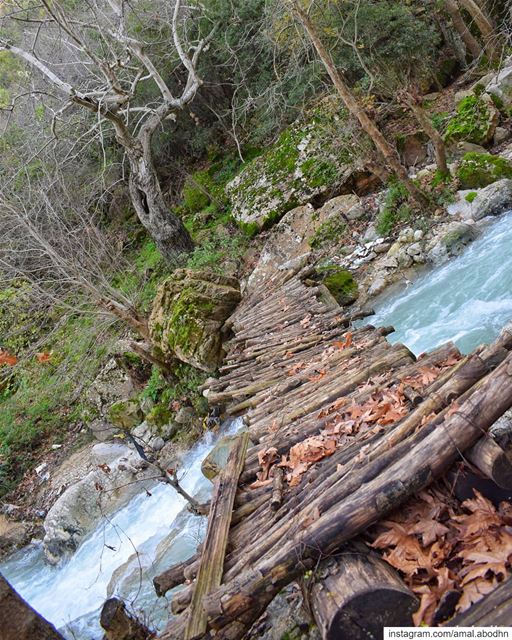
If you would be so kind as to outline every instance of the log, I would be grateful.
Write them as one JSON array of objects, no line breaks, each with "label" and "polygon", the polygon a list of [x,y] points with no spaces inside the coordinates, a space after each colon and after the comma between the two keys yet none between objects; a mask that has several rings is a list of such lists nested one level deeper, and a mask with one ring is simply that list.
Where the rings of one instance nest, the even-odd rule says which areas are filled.
[{"label": "log", "polygon": [[207,626],[207,616],[203,606],[203,598],[208,595],[221,584],[228,537],[238,480],[244,464],[249,440],[249,432],[244,432],[235,439],[225,467],[215,480],[208,523],[207,531],[191,604],[191,608],[185,632],[185,640],[189,640],[200,637],[205,634]]},{"label": "log", "polygon": [[506,452],[489,436],[484,436],[466,453],[465,457],[486,477],[493,481],[500,487],[504,489],[512,489],[512,457]]},{"label": "log", "polygon": [[418,600],[391,567],[363,545],[350,546],[340,554],[322,563],[319,573],[312,588],[310,601],[313,615],[324,640],[355,640],[382,639],[384,626],[398,627],[413,626],[412,615],[418,607]]},{"label": "log", "polygon": [[185,570],[197,561],[197,554],[188,559],[171,567],[154,578],[153,583],[156,593],[159,597],[164,596],[168,591],[184,582],[186,578],[184,574]]},{"label": "log", "polygon": [[29,605],[15,590],[4,577],[0,573],[0,640],[64,640],[63,636],[59,633],[53,625],[48,622]]},{"label": "log", "polygon": [[512,627],[512,578],[509,578],[498,586],[495,590],[473,605],[470,609],[450,620],[446,625],[451,627],[456,626],[472,627],[473,626],[486,626],[493,627],[497,626]]},{"label": "log", "polygon": [[305,527],[298,528],[294,534],[232,580],[227,582],[204,600],[204,605],[210,617],[210,625],[217,630],[216,638],[233,640],[243,637],[246,630],[259,616],[276,594],[308,567],[312,567],[319,555],[332,553],[342,544],[394,509],[411,495],[419,491],[445,472],[463,451],[472,445],[512,404],[512,353],[505,360],[476,390],[462,405],[458,411],[447,417],[441,425],[425,425],[420,432],[408,437],[409,451],[380,472],[377,476],[325,511],[320,507],[320,516]]},{"label": "log", "polygon": [[284,473],[282,468],[276,466],[274,469],[274,474],[272,491],[270,504],[272,511],[277,511],[282,504],[283,496],[283,481]]},{"label": "log", "polygon": [[105,601],[100,614],[100,624],[105,631],[104,640],[149,640],[157,635],[152,632],[142,623],[128,612],[123,601],[114,597]]}]

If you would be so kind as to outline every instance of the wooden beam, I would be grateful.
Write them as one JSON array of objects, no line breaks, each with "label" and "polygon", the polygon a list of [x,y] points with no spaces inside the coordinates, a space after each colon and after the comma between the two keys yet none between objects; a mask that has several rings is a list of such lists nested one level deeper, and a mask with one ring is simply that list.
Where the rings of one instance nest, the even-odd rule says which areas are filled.
[{"label": "wooden beam", "polygon": [[244,465],[249,439],[249,432],[244,432],[235,439],[226,465],[215,481],[213,492],[206,536],[186,627],[185,632],[185,640],[190,640],[203,636],[207,628],[207,615],[203,607],[203,598],[220,586],[222,578],[229,531],[238,481]]}]

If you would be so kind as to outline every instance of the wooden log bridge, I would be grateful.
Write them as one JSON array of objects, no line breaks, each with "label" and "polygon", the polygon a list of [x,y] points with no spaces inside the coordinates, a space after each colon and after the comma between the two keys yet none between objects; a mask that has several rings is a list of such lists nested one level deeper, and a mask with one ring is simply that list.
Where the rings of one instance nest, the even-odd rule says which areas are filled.
[{"label": "wooden log bridge", "polygon": [[[417,358],[402,344],[391,345],[385,337],[392,329],[353,325],[355,319],[338,306],[322,286],[308,286],[311,269],[299,271],[279,271],[256,290],[248,293],[228,322],[233,334],[219,379],[209,381],[205,392],[211,405],[221,405],[228,415],[244,415],[252,445],[228,472],[233,481],[226,489],[223,515],[218,519],[219,484],[214,491],[206,540],[201,553],[155,579],[160,594],[186,580],[188,584],[178,595],[174,611],[183,611],[171,620],[161,638],[213,637],[228,640],[242,639],[280,589],[337,555],[345,543],[360,545],[359,535],[462,460],[506,485],[510,480],[510,458],[497,451],[486,432],[512,405],[512,327],[506,327],[492,345],[479,348],[464,358],[452,343]],[[352,637],[348,620],[361,613],[361,602],[369,602],[379,589],[392,602],[401,603],[396,619],[410,620],[414,598],[389,566],[385,568],[374,557],[354,560],[327,572],[321,570],[313,594],[313,611],[324,638]],[[328,605],[319,596],[326,583],[335,595]],[[215,579],[204,581],[205,564],[214,567]],[[350,586],[335,576],[350,576]],[[220,540],[214,547],[209,538]]]}]

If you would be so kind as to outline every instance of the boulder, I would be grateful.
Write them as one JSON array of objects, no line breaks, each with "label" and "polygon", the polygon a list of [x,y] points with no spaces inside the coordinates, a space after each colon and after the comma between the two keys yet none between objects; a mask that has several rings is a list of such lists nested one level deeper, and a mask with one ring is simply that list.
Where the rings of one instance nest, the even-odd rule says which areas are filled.
[{"label": "boulder", "polygon": [[206,271],[195,271],[184,269],[178,269],[158,288],[149,321],[149,326],[152,339],[165,356],[176,357],[180,360],[204,371],[214,372],[222,361],[222,331],[224,323],[231,314],[240,300],[240,292],[237,279]]},{"label": "boulder", "polygon": [[347,224],[347,217],[352,213],[359,216],[362,208],[358,197],[353,194],[349,194],[336,197],[328,201],[319,209],[315,211],[310,204],[297,207],[287,212],[278,224],[272,229],[260,255],[258,262],[250,276],[248,283],[249,287],[258,286],[262,282],[278,268],[310,252],[311,248],[317,248],[329,242],[336,242],[345,231]]},{"label": "boulder", "polygon": [[[99,451],[97,465],[80,480],[67,488],[49,510],[44,523],[45,534],[43,544],[46,557],[50,563],[55,564],[64,556],[75,551],[83,539],[97,524],[103,518],[110,515],[129,502],[134,495],[153,486],[158,473],[156,469],[143,460],[133,451],[127,447],[115,444],[115,454],[122,450],[122,454],[111,460],[109,452],[103,449]],[[93,446],[92,455],[95,455]]]},{"label": "boulder", "polygon": [[487,216],[496,216],[508,210],[512,209],[512,179],[502,179],[480,190],[471,204],[471,212],[466,216],[475,220],[479,220]]},{"label": "boulder", "polygon": [[8,519],[5,515],[0,514],[0,558],[1,558],[11,553],[22,546],[26,545],[30,540],[30,526],[28,523],[12,521]]},{"label": "boulder", "polygon": [[485,94],[479,95],[474,94],[464,98],[458,103],[455,114],[450,120],[447,126],[444,139],[448,142],[453,142],[464,141],[484,146],[492,141],[500,116],[499,112],[489,95]]},{"label": "boulder", "polygon": [[473,241],[477,236],[477,232],[474,225],[468,224],[461,222],[453,222],[446,225],[443,225],[439,233],[430,244],[428,255],[429,261],[437,265],[442,264],[452,257],[459,255],[469,243]]},{"label": "boulder", "polygon": [[108,420],[108,409],[117,401],[129,397],[136,391],[132,381],[124,369],[119,366],[115,358],[110,358],[95,379],[86,392],[86,402],[92,407],[94,415],[89,417],[85,416],[89,427],[97,440],[104,441],[110,440],[118,431]]},{"label": "boulder", "polygon": [[302,118],[283,131],[276,142],[263,154],[250,162],[225,188],[231,203],[233,215],[243,228],[252,233],[274,224],[288,211],[300,205],[310,202],[312,198],[339,192],[343,189],[347,192],[349,183],[363,168],[358,146],[354,144],[348,112],[340,106],[336,98],[325,98]]},{"label": "boulder", "polygon": [[512,107],[512,59],[508,58],[508,64],[498,72],[486,86],[486,92],[493,95],[502,103],[504,107],[508,108]]},{"label": "boulder", "polygon": [[317,268],[317,273],[321,278],[324,285],[340,306],[348,305],[354,302],[358,296],[358,285],[351,272],[336,265]]}]

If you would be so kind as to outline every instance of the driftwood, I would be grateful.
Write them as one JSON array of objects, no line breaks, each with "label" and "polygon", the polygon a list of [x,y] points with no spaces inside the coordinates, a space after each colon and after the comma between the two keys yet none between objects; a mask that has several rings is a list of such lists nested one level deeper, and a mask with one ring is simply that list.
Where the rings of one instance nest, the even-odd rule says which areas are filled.
[{"label": "driftwood", "polygon": [[207,617],[203,607],[203,598],[220,585],[222,578],[227,541],[235,495],[240,474],[244,464],[249,440],[249,432],[244,432],[234,440],[226,465],[215,481],[211,504],[207,531],[191,604],[191,609],[185,632],[185,640],[190,640],[201,636],[205,633],[207,625]]},{"label": "driftwood", "polygon": [[105,631],[104,640],[149,640],[156,636],[146,626],[128,612],[123,601],[114,597],[107,600],[103,605],[100,617],[100,624]]},{"label": "driftwood", "polygon": [[467,627],[478,626],[498,626],[512,627],[512,580],[510,577],[491,593],[475,604],[467,611],[451,619],[446,626],[463,626]]},{"label": "driftwood", "polygon": [[53,625],[48,622],[39,614],[18,594],[4,577],[0,573],[0,640],[64,640],[62,635],[57,631]]},{"label": "driftwood", "polygon": [[153,583],[156,593],[159,597],[165,595],[166,592],[181,584],[185,581],[185,570],[197,562],[197,554],[190,558],[168,569],[157,576],[153,579]]},{"label": "driftwood", "polygon": [[310,603],[315,620],[324,640],[365,640],[382,638],[384,626],[413,626],[412,615],[417,608],[419,603],[416,597],[405,585],[394,570],[390,566],[368,550],[351,545],[339,555],[322,563],[310,593]]}]

